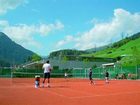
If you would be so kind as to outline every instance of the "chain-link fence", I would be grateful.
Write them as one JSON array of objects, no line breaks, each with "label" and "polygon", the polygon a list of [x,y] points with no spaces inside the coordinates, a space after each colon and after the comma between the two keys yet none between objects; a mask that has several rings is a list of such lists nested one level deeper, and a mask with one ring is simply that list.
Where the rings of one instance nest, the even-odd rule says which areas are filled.
[{"label": "chain-link fence", "polygon": [[[107,70],[109,73],[109,77],[112,79],[140,79],[140,66],[123,67],[119,66],[114,66],[110,67],[104,67],[106,68],[100,67],[92,69],[93,73],[93,78],[97,78],[102,79],[106,76],[104,75]],[[43,70],[41,69],[27,69],[21,68],[23,69],[19,68],[17,69],[5,68],[0,68],[0,77],[3,78],[12,78],[10,77],[16,78],[29,77],[33,77],[37,74],[40,74],[43,78]],[[68,77],[73,78],[88,78],[89,70],[89,68],[76,68],[72,69],[62,69],[64,70],[54,69],[52,70],[51,75],[52,77],[56,77],[60,78],[64,77],[64,74],[67,73],[68,75]]]}]

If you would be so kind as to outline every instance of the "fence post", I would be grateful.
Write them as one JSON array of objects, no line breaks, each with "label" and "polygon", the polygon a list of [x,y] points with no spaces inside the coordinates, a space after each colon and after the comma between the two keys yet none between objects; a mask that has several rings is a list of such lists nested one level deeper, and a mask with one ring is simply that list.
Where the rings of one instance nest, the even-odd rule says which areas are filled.
[{"label": "fence post", "polygon": [[11,70],[11,78],[13,78],[13,67]]},{"label": "fence post", "polygon": [[85,77],[86,79],[86,75],[87,71],[86,73],[87,70],[85,68]]},{"label": "fence post", "polygon": [[138,68],[138,79],[140,79],[140,68]]},{"label": "fence post", "polygon": [[138,65],[136,65],[136,79],[138,79]]}]

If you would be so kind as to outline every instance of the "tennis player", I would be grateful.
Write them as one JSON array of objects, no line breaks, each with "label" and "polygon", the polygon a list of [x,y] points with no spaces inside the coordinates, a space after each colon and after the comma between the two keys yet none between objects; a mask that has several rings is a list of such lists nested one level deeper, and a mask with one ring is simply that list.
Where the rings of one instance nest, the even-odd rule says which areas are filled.
[{"label": "tennis player", "polygon": [[52,68],[50,64],[49,65],[49,61],[49,60],[45,62],[47,63],[44,63],[42,67],[44,70],[44,78],[43,82],[42,87],[44,87],[45,80],[47,79],[47,87],[50,87],[50,75]]},{"label": "tennis player", "polygon": [[89,76],[90,84],[94,84],[93,83],[95,84],[95,82],[93,82],[92,75],[92,69],[90,67],[89,72]]},{"label": "tennis player", "polygon": [[108,84],[109,84],[109,72],[107,70],[105,73],[105,83]]},{"label": "tennis player", "polygon": [[68,75],[65,71],[64,77],[66,78],[64,79],[67,79]]}]

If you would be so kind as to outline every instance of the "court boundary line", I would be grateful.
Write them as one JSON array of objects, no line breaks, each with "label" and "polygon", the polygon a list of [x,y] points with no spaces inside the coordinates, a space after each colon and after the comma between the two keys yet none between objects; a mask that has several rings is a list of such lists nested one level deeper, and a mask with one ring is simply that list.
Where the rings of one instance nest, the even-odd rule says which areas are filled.
[{"label": "court boundary line", "polygon": [[[135,94],[137,94],[135,93],[140,94],[140,91],[125,92],[118,92],[114,93],[100,94],[94,94],[96,95],[92,94],[91,94],[77,90],[74,90],[70,88],[67,88],[67,90],[73,92],[73,93],[77,92],[75,93],[80,93],[83,95],[81,96],[69,96],[65,95],[62,93],[56,92],[58,91],[53,91],[53,87],[52,89],[50,88],[51,89],[47,88],[49,89],[45,88],[44,89],[42,88],[38,88],[38,90],[42,90],[43,92],[43,90],[55,95],[62,97],[68,98],[71,99],[78,99],[85,98],[100,97],[109,96],[124,95]],[[21,84],[25,86],[24,87],[33,87],[34,89],[34,85],[33,84],[30,86],[28,86],[28,83],[20,83],[20,85],[18,86],[13,86],[13,83],[12,86],[11,85],[10,88],[13,88],[15,87],[18,88],[16,87],[21,88],[22,87]],[[9,88],[9,87],[9,86],[5,86],[7,87],[0,87],[1,88]],[[64,89],[58,88],[56,89],[62,90]],[[84,96],[85,93],[86,96]],[[133,81],[132,79],[131,81]]]},{"label": "court boundary line", "polygon": [[[49,93],[62,97],[64,97],[70,99],[75,99],[88,98],[97,97],[110,96],[123,95],[135,94],[137,94],[135,93],[140,94],[140,91],[130,92],[124,92],[109,94],[99,94],[93,95],[89,95],[83,96],[85,95],[81,96],[67,96],[63,94],[59,93],[55,91],[55,92],[51,90],[52,91],[48,90]],[[73,93],[75,92],[71,89],[68,90],[73,91]],[[82,91],[81,93],[83,93]],[[41,90],[42,90],[42,89],[41,88]],[[79,91],[79,93],[80,93],[80,92]]]},{"label": "court boundary line", "polygon": [[37,88],[41,91],[46,91],[52,94],[62,97],[69,98],[69,97],[64,95],[57,92],[51,91],[51,88],[47,88],[49,89],[45,88],[44,89],[42,88]]},{"label": "court boundary line", "polygon": [[75,99],[86,98],[99,97],[106,96],[110,96],[123,95],[136,94],[136,93],[140,94],[140,91],[136,91],[134,92],[123,92],[110,94],[106,94],[102,95],[102,94],[99,95],[95,94],[97,95],[86,96],[72,97],[68,97],[71,99]]}]

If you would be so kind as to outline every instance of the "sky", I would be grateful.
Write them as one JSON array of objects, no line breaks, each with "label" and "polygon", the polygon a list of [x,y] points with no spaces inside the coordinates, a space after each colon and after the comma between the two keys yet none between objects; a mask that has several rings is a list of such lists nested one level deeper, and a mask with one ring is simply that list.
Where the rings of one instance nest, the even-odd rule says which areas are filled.
[{"label": "sky", "polygon": [[25,48],[30,50],[42,56],[48,56],[51,52],[64,49],[71,49],[84,50],[109,44],[117,41],[121,39],[132,35],[140,31],[140,0],[0,0],[0,31],[3,32],[15,42],[21,45]]}]

